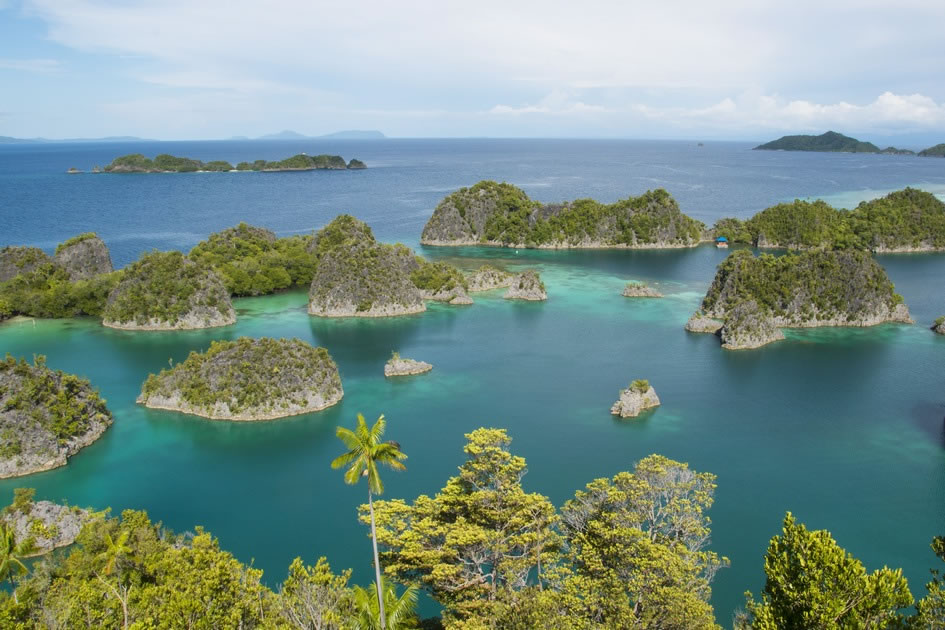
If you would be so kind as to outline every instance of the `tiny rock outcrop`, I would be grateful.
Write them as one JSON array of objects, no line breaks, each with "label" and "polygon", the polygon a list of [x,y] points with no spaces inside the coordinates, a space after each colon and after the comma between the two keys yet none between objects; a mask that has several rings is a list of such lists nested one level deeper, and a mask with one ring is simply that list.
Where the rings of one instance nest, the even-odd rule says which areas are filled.
[{"label": "tiny rock outcrop", "polygon": [[645,380],[635,380],[627,388],[620,391],[620,396],[611,409],[611,414],[625,418],[638,416],[642,411],[661,405],[660,400],[652,386]]},{"label": "tiny rock outcrop", "polygon": [[515,274],[504,271],[488,265],[483,265],[477,270],[467,276],[467,283],[469,292],[478,292],[509,287],[515,278]]},{"label": "tiny rock outcrop", "polygon": [[936,319],[931,328],[935,332],[939,334],[945,335],[945,315]]},{"label": "tiny rock outcrop", "polygon": [[121,280],[109,296],[103,315],[103,324],[108,327],[130,330],[174,330],[207,328],[235,324],[236,316],[229,295],[220,276],[206,265],[195,263],[177,251],[146,253],[136,262],[125,269]]},{"label": "tiny rock outcrop", "polygon": [[17,360],[8,355],[5,360],[0,361],[0,478],[14,477],[52,469],[67,464],[67,459],[99,438],[112,423],[112,416],[105,403],[87,381],[76,376],[47,368],[44,357],[37,356],[32,366],[23,359]]},{"label": "tiny rock outcrop", "polygon": [[387,362],[384,368],[384,373],[385,377],[413,375],[430,371],[434,367],[429,363],[400,357],[396,352]]},{"label": "tiny rock outcrop", "polygon": [[325,348],[316,348],[298,339],[242,338],[232,341],[215,341],[205,353],[192,352],[184,362],[148,377],[136,402],[150,408],[171,410],[217,420],[252,421],[267,420],[319,411],[340,402],[344,393],[337,367]]},{"label": "tiny rock outcrop", "polygon": [[541,281],[538,272],[532,270],[528,270],[517,275],[511,282],[507,291],[503,297],[506,299],[513,299],[531,301],[542,301],[547,299],[547,295],[544,284]]},{"label": "tiny rock outcrop", "polygon": [[686,331],[697,333],[706,333],[713,334],[719,331],[724,324],[720,321],[708,317],[701,312],[697,312],[690,317],[685,326]]},{"label": "tiny rock outcrop", "polygon": [[657,298],[664,297],[662,293],[642,282],[628,282],[624,288],[622,295],[625,297],[638,297]]},{"label": "tiny rock outcrop", "polygon": [[70,239],[59,245],[56,249],[54,258],[55,262],[65,269],[72,281],[87,279],[98,275],[112,272],[113,268],[109,251],[105,243],[94,233],[86,233]]},{"label": "tiny rock outcrop", "polygon": [[720,333],[723,348],[735,350],[757,348],[772,342],[784,339],[783,333],[773,322],[770,318],[764,314],[754,300],[746,300],[733,307],[727,317]]}]

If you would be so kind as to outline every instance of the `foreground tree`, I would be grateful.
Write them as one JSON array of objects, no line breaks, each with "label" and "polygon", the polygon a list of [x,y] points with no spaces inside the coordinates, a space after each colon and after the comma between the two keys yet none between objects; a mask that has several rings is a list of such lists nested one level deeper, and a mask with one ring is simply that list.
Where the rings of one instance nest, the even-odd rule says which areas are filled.
[{"label": "foreground tree", "polygon": [[912,605],[913,599],[900,569],[883,568],[868,574],[862,563],[838,545],[827,530],[810,531],[802,524],[797,524],[792,514],[788,513],[785,518],[782,535],[772,537],[765,559],[766,582],[761,601],[756,603],[749,592],[746,613],[737,620],[737,628],[760,630],[855,630],[890,627],[902,621],[898,610]]},{"label": "foreground tree", "polygon": [[330,566],[325,557],[317,559],[316,566],[306,567],[299,557],[294,559],[289,568],[288,576],[282,587],[279,598],[283,617],[292,627],[304,630],[338,630],[347,629],[349,620],[354,616],[352,595],[347,586],[351,573],[350,569],[337,576],[332,573]]},{"label": "foreground tree", "polygon": [[[418,589],[414,586],[408,586],[402,594],[398,596],[394,585],[384,582],[382,589],[384,596],[385,623],[388,630],[409,630],[417,627],[418,619],[415,613],[417,601]],[[355,609],[354,621],[353,626],[355,630],[377,630],[382,627],[378,603],[375,594],[377,589],[376,584],[372,584],[370,588],[366,589],[360,586],[355,586],[352,591]]]},{"label": "foreground tree", "polygon": [[17,577],[28,572],[27,568],[20,558],[28,554],[29,548],[23,544],[17,543],[13,527],[8,525],[4,522],[0,522],[0,582],[9,581],[15,599],[17,598],[15,581]]},{"label": "foreground tree", "polygon": [[[928,593],[916,606],[917,611],[911,622],[911,627],[917,630],[945,630],[945,575],[940,569],[932,569],[933,580],[926,585]],[[938,558],[945,562],[945,537],[934,537],[931,547]]]},{"label": "foreground tree", "polygon": [[337,428],[336,434],[349,450],[331,462],[331,468],[336,469],[347,466],[344,478],[346,484],[354,485],[363,477],[367,477],[371,530],[376,578],[376,587],[381,630],[385,629],[384,599],[381,586],[382,580],[378,551],[373,496],[383,494],[383,484],[378,471],[378,464],[383,464],[395,470],[406,470],[402,460],[407,458],[396,441],[381,441],[386,428],[386,420],[382,414],[369,430],[363,414],[358,414],[357,419],[358,424],[354,432],[341,426]]}]

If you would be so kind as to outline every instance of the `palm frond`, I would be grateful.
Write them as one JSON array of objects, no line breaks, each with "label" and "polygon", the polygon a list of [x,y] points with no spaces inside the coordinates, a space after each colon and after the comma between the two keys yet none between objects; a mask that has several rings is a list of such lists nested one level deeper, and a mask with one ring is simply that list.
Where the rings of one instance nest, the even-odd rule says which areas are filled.
[{"label": "palm frond", "polygon": [[356,433],[360,444],[365,445],[369,443],[370,437],[366,421],[362,413],[357,414],[357,422]]},{"label": "palm frond", "polygon": [[375,445],[379,443],[386,429],[386,421],[385,416],[381,414],[371,429],[370,433],[370,437],[372,445]]},{"label": "palm frond", "polygon": [[346,428],[340,426],[336,428],[336,435],[344,444],[349,450],[358,450],[363,448],[363,444],[358,435],[354,432]]},{"label": "palm frond", "polygon": [[354,450],[351,450],[335,458],[331,463],[331,468],[336,469],[340,468],[346,465],[354,460],[358,457],[360,453]]}]

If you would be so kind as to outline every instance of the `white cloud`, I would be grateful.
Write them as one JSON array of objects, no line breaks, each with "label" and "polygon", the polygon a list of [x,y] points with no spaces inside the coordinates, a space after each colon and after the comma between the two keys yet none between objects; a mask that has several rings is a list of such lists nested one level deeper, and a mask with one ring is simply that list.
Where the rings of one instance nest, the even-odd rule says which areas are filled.
[{"label": "white cloud", "polygon": [[603,106],[588,104],[573,98],[571,94],[565,91],[557,90],[548,94],[536,104],[528,104],[520,106],[512,106],[500,104],[493,106],[487,113],[497,115],[508,115],[517,116],[525,114],[551,114],[555,115],[594,114],[608,112],[607,108]]},{"label": "white cloud", "polygon": [[58,61],[53,59],[26,59],[0,58],[0,69],[8,70],[21,71],[29,73],[42,73],[47,74],[61,71],[61,67]]}]

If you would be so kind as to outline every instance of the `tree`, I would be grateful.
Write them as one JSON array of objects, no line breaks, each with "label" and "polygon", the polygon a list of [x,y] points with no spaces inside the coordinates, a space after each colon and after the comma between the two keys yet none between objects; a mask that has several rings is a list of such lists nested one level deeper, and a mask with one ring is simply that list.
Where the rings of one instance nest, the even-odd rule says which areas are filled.
[{"label": "tree", "polygon": [[675,629],[717,628],[709,601],[711,593],[710,585],[718,569],[728,565],[728,560],[706,550],[710,535],[709,520],[704,512],[712,505],[716,476],[690,470],[687,465],[653,454],[637,463],[633,473],[623,472],[610,479],[599,479],[592,482],[562,508],[562,527],[570,551],[568,559],[573,574],[565,582],[564,588],[577,604],[577,614],[607,627]]},{"label": "tree", "polygon": [[771,539],[765,559],[766,582],[761,601],[756,603],[748,592],[746,613],[737,620],[737,627],[758,630],[858,630],[870,628],[886,628],[901,620],[897,610],[912,605],[913,599],[900,569],[894,570],[885,567],[868,575],[862,563],[838,545],[827,530],[810,531],[802,524],[798,524],[789,511],[784,520],[783,533]]},{"label": "tree", "polygon": [[[926,585],[928,594],[916,604],[917,613],[911,620],[910,626],[917,630],[945,630],[945,575],[940,569],[932,569],[933,580]],[[931,547],[938,558],[945,562],[945,537],[940,536],[934,538]]]},{"label": "tree", "polygon": [[353,616],[353,605],[351,593],[346,586],[351,574],[350,569],[337,576],[332,573],[329,563],[321,556],[313,567],[305,567],[300,558],[296,558],[290,565],[288,576],[280,592],[280,602],[283,616],[293,627],[306,630],[340,630],[346,627],[346,621]]},{"label": "tree", "polygon": [[400,500],[377,502],[377,540],[385,546],[385,571],[402,583],[422,585],[445,609],[444,614],[451,627],[458,627],[458,623],[476,618],[481,623],[495,617],[497,608],[516,592],[531,587],[539,588],[546,582],[549,566],[553,565],[561,541],[553,529],[556,519],[554,507],[544,495],[525,493],[520,483],[526,472],[525,459],[510,454],[508,447],[511,441],[504,430],[482,428],[466,435],[466,461],[459,469],[459,475],[449,479],[445,487],[433,497],[419,496],[411,506]]},{"label": "tree", "polygon": [[29,550],[27,545],[17,543],[14,528],[5,522],[0,522],[0,581],[9,580],[16,600],[16,589],[15,580],[17,576],[22,575],[29,571],[21,559]]},{"label": "tree", "polygon": [[[415,586],[408,586],[402,595],[397,596],[396,589],[393,584],[382,582],[383,586],[385,618],[384,623],[388,630],[405,630],[416,628],[418,619],[415,614],[418,590]],[[376,630],[385,626],[381,625],[377,599],[373,592],[377,590],[375,582],[369,590],[357,585],[353,589],[353,595],[355,611],[354,620],[354,630]]]},{"label": "tree", "polygon": [[384,415],[380,416],[373,426],[369,429],[362,414],[358,414],[356,430],[352,431],[343,427],[337,427],[336,435],[349,450],[331,462],[331,466],[334,470],[348,465],[344,478],[346,484],[355,485],[361,477],[367,477],[371,530],[376,576],[377,596],[380,614],[381,630],[385,629],[385,619],[380,562],[378,553],[373,496],[383,494],[383,483],[378,472],[377,464],[383,464],[395,470],[406,470],[402,460],[407,458],[396,441],[381,441],[386,428],[386,422]]}]

